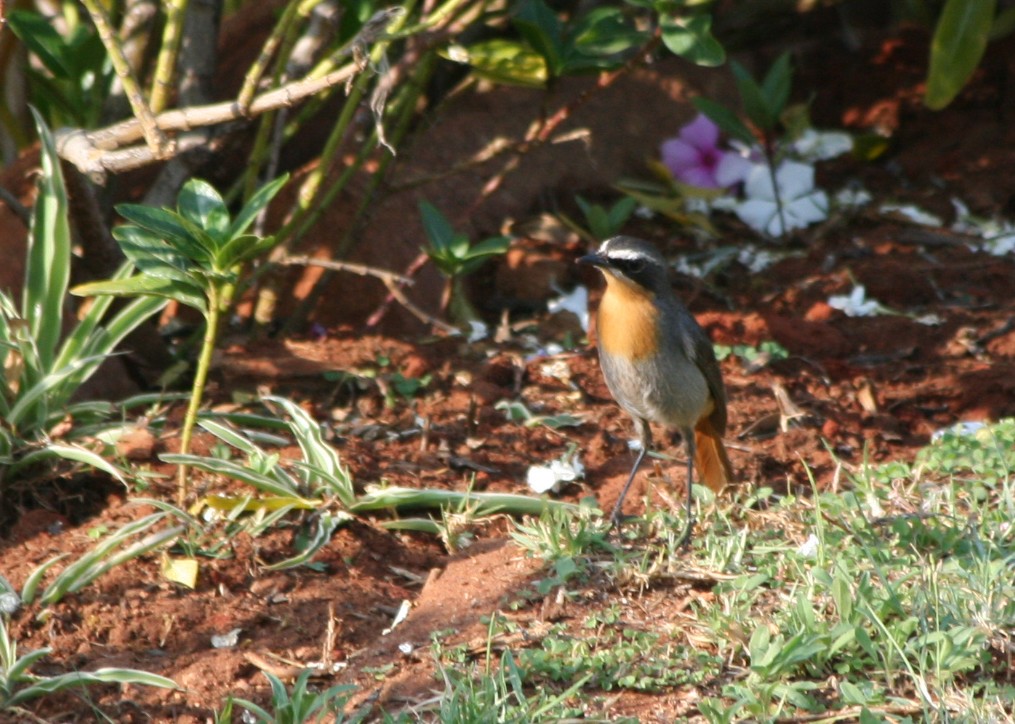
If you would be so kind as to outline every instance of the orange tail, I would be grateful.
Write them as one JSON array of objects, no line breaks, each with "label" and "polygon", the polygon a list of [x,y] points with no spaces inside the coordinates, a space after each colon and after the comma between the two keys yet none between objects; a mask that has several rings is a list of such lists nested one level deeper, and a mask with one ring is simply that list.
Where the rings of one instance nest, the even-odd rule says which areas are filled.
[{"label": "orange tail", "polygon": [[734,482],[733,470],[727,453],[720,436],[716,431],[708,417],[703,417],[697,424],[695,428],[695,443],[696,449],[695,462],[699,477],[711,490],[718,493]]}]

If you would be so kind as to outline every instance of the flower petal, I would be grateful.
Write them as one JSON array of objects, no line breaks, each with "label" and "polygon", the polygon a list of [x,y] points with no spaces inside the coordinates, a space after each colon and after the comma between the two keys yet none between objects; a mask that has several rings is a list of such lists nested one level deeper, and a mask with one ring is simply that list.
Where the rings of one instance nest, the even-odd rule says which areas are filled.
[{"label": "flower petal", "polygon": [[803,228],[826,219],[828,214],[828,202],[827,195],[822,191],[818,191],[795,199],[784,205],[784,212],[788,229]]},{"label": "flower petal", "polygon": [[675,138],[665,141],[661,146],[661,156],[663,164],[675,175],[688,166],[698,165],[700,161],[700,151],[682,139]]},{"label": "flower petal", "polygon": [[780,195],[784,203],[788,201],[810,193],[814,188],[814,166],[792,161],[784,161],[776,171],[776,181],[778,185]]},{"label": "flower petal", "polygon": [[721,158],[715,169],[715,179],[718,185],[725,188],[745,181],[755,164],[737,153],[727,152],[722,154]]},{"label": "flower petal", "polygon": [[705,114],[700,114],[692,121],[680,129],[679,137],[686,142],[700,149],[715,149],[719,138],[719,127],[709,118]]},{"label": "flower petal", "polygon": [[763,200],[774,204],[775,198],[775,194],[771,176],[768,165],[763,164],[755,164],[748,174],[746,180],[744,190],[745,196],[750,200]]},{"label": "flower petal", "polygon": [[736,207],[735,214],[746,224],[759,233],[769,233],[769,225],[777,215],[774,201],[759,199],[747,199]]}]

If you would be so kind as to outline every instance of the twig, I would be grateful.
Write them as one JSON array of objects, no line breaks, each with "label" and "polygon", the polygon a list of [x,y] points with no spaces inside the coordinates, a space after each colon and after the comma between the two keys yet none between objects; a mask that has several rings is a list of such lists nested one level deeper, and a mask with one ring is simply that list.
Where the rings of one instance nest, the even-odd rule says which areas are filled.
[{"label": "twig", "polygon": [[0,187],[0,201],[4,202],[19,219],[23,222],[26,227],[30,226],[31,220],[31,212],[12,194],[6,188]]},{"label": "twig", "polygon": [[278,260],[279,264],[289,266],[314,266],[339,271],[343,271],[363,276],[371,276],[386,282],[412,285],[414,280],[404,275],[358,263],[315,258],[307,256],[289,256]]},{"label": "twig", "polygon": [[166,106],[172,86],[178,56],[184,29],[184,22],[187,11],[188,0],[170,0],[165,3],[167,7],[166,20],[163,32],[161,45],[156,63],[151,95],[151,107],[157,113],[161,112]]},{"label": "twig", "polygon": [[408,276],[358,263],[325,259],[319,259],[303,256],[285,257],[276,263],[288,266],[301,265],[322,267],[330,270],[350,272],[363,276],[369,276],[379,279],[389,291],[390,298],[402,305],[405,309],[422,322],[450,334],[460,333],[459,329],[427,313],[409,300],[399,285],[413,285],[413,280]]},{"label": "twig", "polygon": [[140,126],[141,132],[150,150],[158,159],[171,152],[171,144],[157,125],[153,111],[145,100],[121,45],[104,7],[95,0],[82,0],[94,23],[98,33]]},{"label": "twig", "polygon": [[[108,173],[118,173],[142,167],[168,156],[155,154],[151,148],[127,146],[145,137],[145,125],[135,117],[95,131],[79,129],[62,129],[55,134],[58,154],[101,185]],[[168,111],[153,118],[154,129],[161,133],[189,131],[208,126],[248,119],[274,109],[291,107],[327,88],[347,82],[362,70],[356,63],[351,63],[323,76],[306,78],[264,93],[252,100],[248,108],[244,109],[235,101]],[[340,50],[340,54],[350,54],[368,40],[372,41],[381,35],[383,27],[394,18],[402,17],[405,12],[403,8],[390,8],[376,13],[353,40]],[[185,142],[181,140],[167,154],[178,153],[185,149]]]},{"label": "twig", "polygon": [[[58,153],[61,157],[101,184],[108,173],[118,173],[142,167],[158,160],[145,146],[125,146],[142,138],[140,123],[135,118],[95,131],[85,131],[81,129],[60,129],[55,133]],[[244,115],[234,101],[168,111],[155,118],[156,125],[163,132],[189,131],[202,127],[243,120],[274,109],[293,106],[324,89],[344,83],[357,72],[355,67],[347,66],[320,78],[298,81],[258,96],[251,104],[248,115]],[[174,150],[178,153],[189,148],[181,141]]]}]

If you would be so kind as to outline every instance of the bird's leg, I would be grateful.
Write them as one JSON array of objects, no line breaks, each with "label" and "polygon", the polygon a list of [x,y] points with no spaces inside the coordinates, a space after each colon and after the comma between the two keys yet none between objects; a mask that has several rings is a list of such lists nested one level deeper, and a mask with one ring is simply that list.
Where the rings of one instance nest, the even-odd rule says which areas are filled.
[{"label": "bird's leg", "polygon": [[683,430],[682,435],[684,439],[687,452],[687,468],[686,483],[687,487],[686,510],[686,526],[678,545],[683,548],[687,548],[691,540],[694,525],[693,510],[693,480],[694,462],[696,453],[695,446],[695,439],[693,430]]},{"label": "bird's leg", "polygon": [[634,418],[635,426],[639,436],[641,448],[635,460],[628,477],[610,516],[610,528],[617,526],[620,522],[622,504],[632,484],[638,470],[652,443],[651,429],[647,422],[639,418]]}]

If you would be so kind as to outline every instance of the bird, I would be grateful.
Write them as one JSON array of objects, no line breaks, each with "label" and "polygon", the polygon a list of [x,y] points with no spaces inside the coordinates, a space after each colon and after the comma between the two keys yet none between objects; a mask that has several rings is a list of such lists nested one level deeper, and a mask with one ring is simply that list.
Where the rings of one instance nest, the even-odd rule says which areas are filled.
[{"label": "bird", "polygon": [[621,408],[632,418],[641,446],[609,520],[611,529],[620,524],[622,503],[652,443],[651,422],[679,432],[687,451],[687,524],[680,542],[683,547],[690,543],[694,523],[692,511],[692,487],[695,467],[702,481],[717,494],[734,482],[733,469],[722,439],[727,427],[727,399],[721,372],[709,337],[669,285],[666,260],[651,242],[628,236],[616,236],[604,241],[596,251],[579,258],[577,262],[597,268],[607,282],[598,309],[596,325],[600,367],[609,391]]}]

